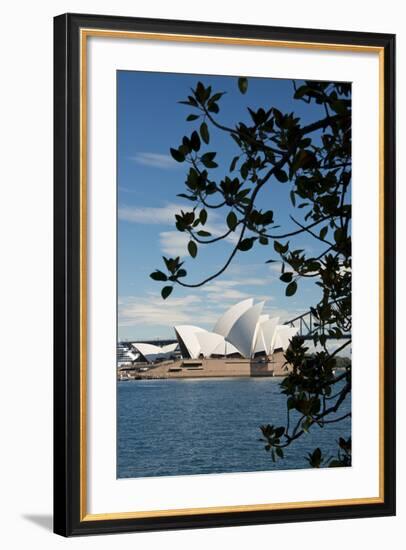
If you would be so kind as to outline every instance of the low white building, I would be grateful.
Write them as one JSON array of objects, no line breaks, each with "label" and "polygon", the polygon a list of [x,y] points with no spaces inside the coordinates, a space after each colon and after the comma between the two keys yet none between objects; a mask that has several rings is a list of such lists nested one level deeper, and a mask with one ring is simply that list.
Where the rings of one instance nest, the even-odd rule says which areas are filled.
[{"label": "low white building", "polygon": [[138,360],[140,359],[149,363],[171,359],[175,354],[178,347],[178,343],[170,344],[163,346],[159,346],[147,343],[134,342],[131,345],[134,360]]}]

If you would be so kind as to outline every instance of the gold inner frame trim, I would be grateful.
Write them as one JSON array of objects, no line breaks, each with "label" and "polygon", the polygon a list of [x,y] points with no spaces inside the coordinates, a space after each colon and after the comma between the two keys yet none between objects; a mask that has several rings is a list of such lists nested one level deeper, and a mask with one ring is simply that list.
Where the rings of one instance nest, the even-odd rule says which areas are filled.
[{"label": "gold inner frame trim", "polygon": [[[384,503],[384,334],[384,164],[384,48],[380,47],[349,44],[342,44],[225,37],[220,36],[188,35],[172,33],[156,33],[80,28],[80,294],[80,475],[80,521],[92,521],[164,517],[235,512],[244,512],[301,509],[334,506],[375,504]],[[97,37],[221,44],[229,45],[303,49],[378,54],[379,58],[379,496],[373,497],[278,503],[192,508],[87,514],[87,41],[87,37]]]}]

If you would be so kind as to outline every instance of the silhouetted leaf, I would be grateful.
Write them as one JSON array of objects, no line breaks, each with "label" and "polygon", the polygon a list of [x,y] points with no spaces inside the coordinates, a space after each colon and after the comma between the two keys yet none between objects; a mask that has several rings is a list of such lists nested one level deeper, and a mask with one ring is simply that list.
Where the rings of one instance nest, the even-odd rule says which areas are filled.
[{"label": "silhouetted leaf", "polygon": [[320,230],[320,235],[319,233],[320,238],[324,240],[326,236],[328,231],[328,227],[326,226],[324,227]]},{"label": "silhouetted leaf", "polygon": [[321,464],[323,459],[322,454],[320,448],[316,448],[313,452],[314,453],[309,453],[308,458],[308,460],[310,464],[313,468],[319,468]]},{"label": "silhouetted leaf", "polygon": [[248,165],[246,161],[245,163],[242,164],[240,170],[241,176],[244,180],[247,179],[249,171]]},{"label": "silhouetted leaf", "polygon": [[227,216],[226,221],[226,222],[229,228],[230,229],[234,231],[237,225],[237,221],[238,222],[236,214],[232,211],[231,210]]},{"label": "silhouetted leaf", "polygon": [[230,165],[230,172],[234,171],[234,170],[236,166],[236,164],[239,158],[239,156],[235,156],[232,161]]},{"label": "silhouetted leaf", "polygon": [[297,283],[294,281],[291,282],[291,283],[287,285],[285,292],[286,296],[291,296],[295,294],[297,289]]},{"label": "silhouetted leaf", "polygon": [[190,139],[191,146],[194,151],[199,151],[201,143],[200,140],[198,133],[195,131],[193,131],[193,132]]},{"label": "silhouetted leaf", "polygon": [[209,152],[202,155],[201,160],[201,161],[207,169],[208,168],[214,168],[218,166],[213,160],[215,158],[216,154],[215,152]]},{"label": "silhouetted leaf", "polygon": [[306,264],[306,266],[307,270],[311,272],[315,272],[319,271],[320,267],[320,263],[316,261],[311,261]]},{"label": "silhouetted leaf", "polygon": [[208,111],[211,112],[217,113],[219,112],[219,108],[217,103],[213,102],[214,103],[210,103],[208,107]]},{"label": "silhouetted leaf", "polygon": [[182,152],[177,149],[175,149],[171,148],[170,151],[173,158],[178,162],[180,162],[180,163],[185,161],[185,156]]},{"label": "silhouetted leaf", "polygon": [[244,94],[247,92],[248,86],[248,81],[246,77],[240,77],[238,80],[238,87],[241,93]]},{"label": "silhouetted leaf", "polygon": [[294,98],[297,99],[301,99],[310,89],[308,86],[302,85],[295,91]]},{"label": "silhouetted leaf", "polygon": [[179,197],[185,198],[189,200],[194,201],[196,200],[196,197],[192,195],[191,197],[191,195],[187,195],[182,193],[176,195]]},{"label": "silhouetted leaf", "polygon": [[195,91],[195,96],[196,94],[197,100],[201,103],[203,103],[205,101],[206,97],[206,90],[203,84],[199,81],[197,84]]},{"label": "silhouetted leaf", "polygon": [[274,173],[277,180],[280,182],[284,183],[288,181],[288,178],[287,173],[280,169],[276,169]]},{"label": "silhouetted leaf", "polygon": [[341,228],[337,228],[334,233],[334,239],[337,244],[341,242],[345,235],[343,230]]},{"label": "silhouetted leaf", "polygon": [[197,246],[195,242],[193,241],[189,241],[188,246],[188,251],[191,257],[194,258],[197,256]]},{"label": "silhouetted leaf", "polygon": [[241,241],[238,246],[238,249],[242,251],[247,251],[251,249],[253,245],[254,241],[254,238],[246,238]]},{"label": "silhouetted leaf", "polygon": [[163,289],[161,291],[161,295],[163,299],[165,299],[170,295],[173,290],[173,286],[165,286],[167,287],[163,287]]},{"label": "silhouetted leaf", "polygon": [[211,96],[210,101],[210,102],[214,102],[219,100],[226,92],[218,92],[220,93],[216,93]]},{"label": "silhouetted leaf", "polygon": [[198,104],[196,100],[191,96],[188,96],[188,101],[178,101],[179,104],[182,104],[192,106],[198,106]]},{"label": "silhouetted leaf", "polygon": [[332,108],[336,113],[341,115],[346,114],[347,110],[345,105],[343,101],[337,100],[336,101],[332,101],[330,104]]},{"label": "silhouetted leaf", "polygon": [[281,254],[285,254],[288,251],[289,243],[286,243],[286,245],[282,245],[282,244],[275,240],[274,243],[274,247],[275,251]]},{"label": "silhouetted leaf", "polygon": [[200,127],[200,134],[204,142],[207,144],[209,143],[209,132],[207,124],[204,122],[203,122]]},{"label": "silhouetted leaf", "polygon": [[275,429],[274,435],[276,438],[280,438],[284,433],[285,431],[285,427],[282,426]]},{"label": "silhouetted leaf", "polygon": [[167,277],[162,271],[156,270],[156,271],[150,274],[150,276],[153,280],[158,281],[167,281]]},{"label": "silhouetted leaf", "polygon": [[285,272],[280,276],[280,280],[287,283],[291,282],[293,277],[293,273],[291,272]]}]

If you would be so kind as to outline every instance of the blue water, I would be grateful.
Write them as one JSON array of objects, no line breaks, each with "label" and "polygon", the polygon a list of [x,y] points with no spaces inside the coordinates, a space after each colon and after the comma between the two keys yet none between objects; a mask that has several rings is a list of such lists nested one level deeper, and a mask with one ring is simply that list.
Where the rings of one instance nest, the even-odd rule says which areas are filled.
[{"label": "blue water", "polygon": [[[326,455],[336,455],[338,438],[351,436],[351,418],[323,427],[313,426],[309,433],[295,441],[285,452],[285,458],[273,463],[270,454],[264,450],[264,443],[259,441],[261,424],[286,425],[286,397],[280,394],[280,378],[232,378],[228,379],[180,380],[153,380],[118,382],[118,403],[117,478],[235,472],[260,471],[278,469],[309,468],[305,455],[319,446]],[[339,411],[340,416],[351,409],[348,397]]]}]

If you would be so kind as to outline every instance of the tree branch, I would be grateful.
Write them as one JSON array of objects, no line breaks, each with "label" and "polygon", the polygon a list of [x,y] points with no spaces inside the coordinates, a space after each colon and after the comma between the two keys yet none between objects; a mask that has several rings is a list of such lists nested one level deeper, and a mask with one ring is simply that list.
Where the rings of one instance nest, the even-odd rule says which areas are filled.
[{"label": "tree branch", "polygon": [[266,182],[269,177],[277,170],[281,168],[287,162],[288,154],[287,154],[279,161],[274,165],[265,178],[260,180],[257,185],[251,196],[249,206],[247,209],[246,218],[242,221],[243,227],[238,241],[225,264],[221,269],[214,274],[208,277],[199,283],[191,284],[182,282],[178,278],[176,282],[181,286],[188,288],[197,288],[216,278],[225,271],[230,264],[237,252],[239,245],[241,242],[248,224],[248,217],[254,205],[257,196],[260,190]]},{"label": "tree branch", "polygon": [[[230,229],[224,234],[215,238],[207,240],[202,240],[197,237],[190,228],[188,231],[190,235],[197,243],[202,244],[211,244],[219,241],[224,239],[232,233],[234,232],[234,229]],[[237,224],[236,227],[240,224],[242,223],[241,219]]]},{"label": "tree branch", "polygon": [[[311,231],[310,232],[309,228],[304,226],[290,215],[290,217],[296,225],[298,225],[302,230],[307,232],[311,235],[318,240],[327,244],[332,248],[336,248],[334,244],[327,240],[322,238]],[[332,216],[327,217],[332,219]]]}]

